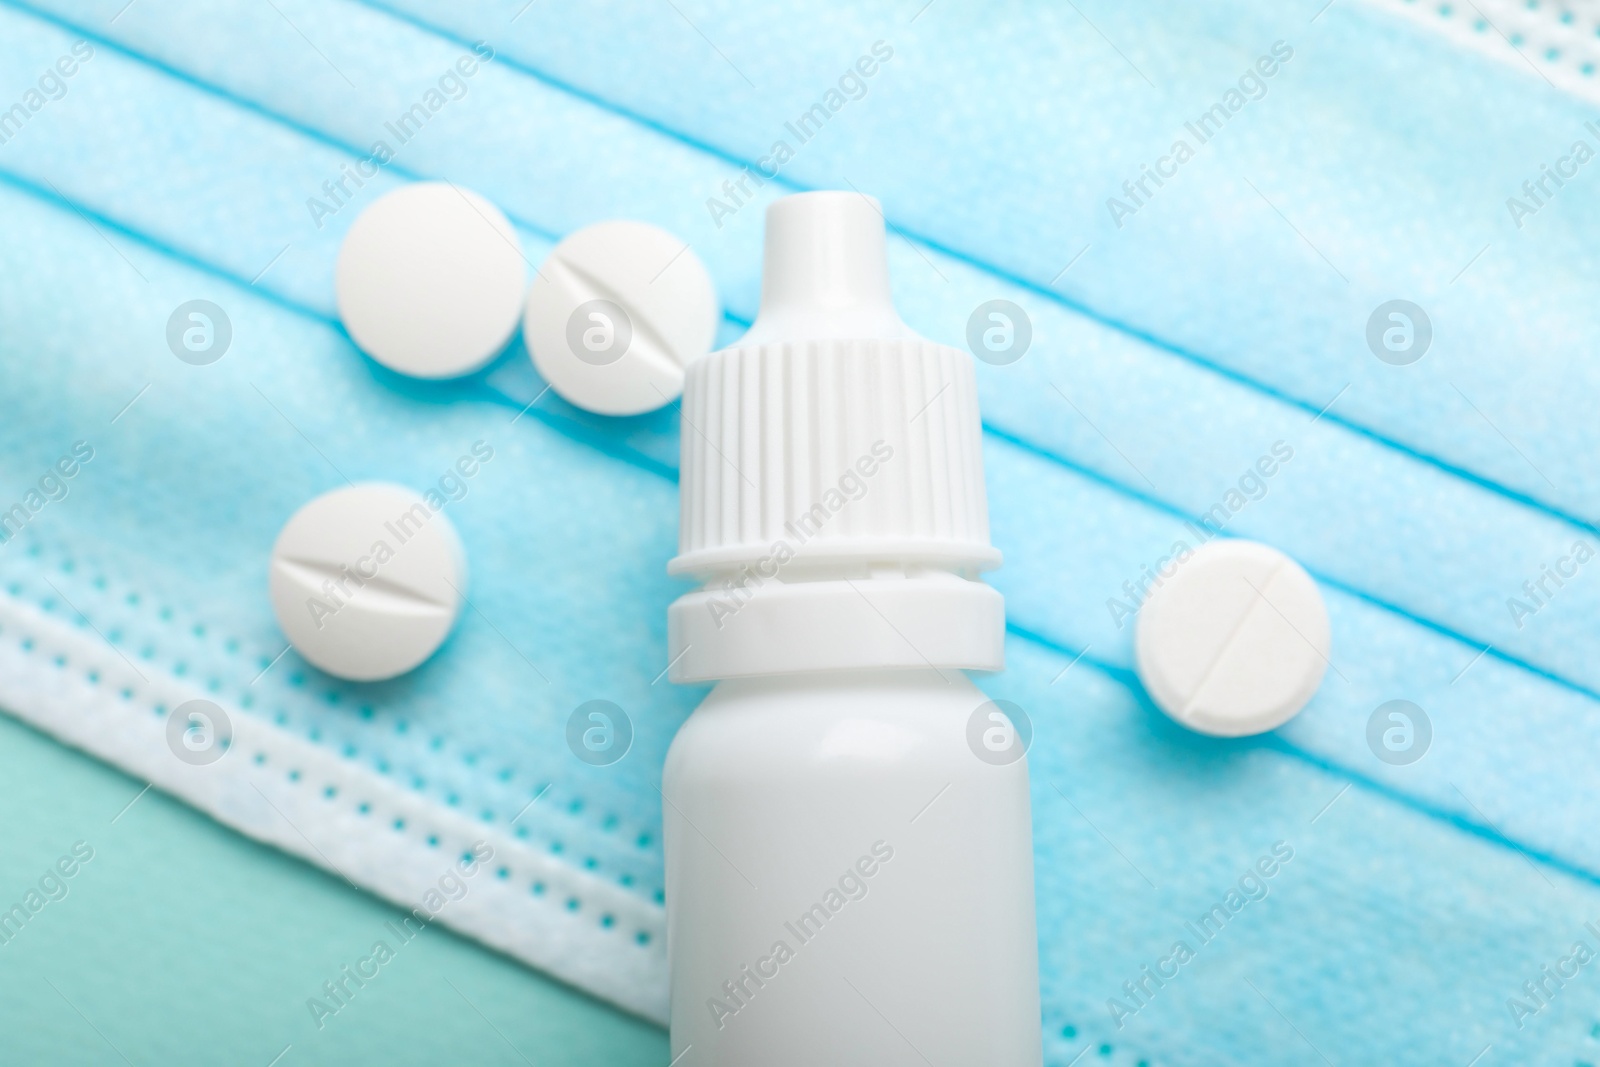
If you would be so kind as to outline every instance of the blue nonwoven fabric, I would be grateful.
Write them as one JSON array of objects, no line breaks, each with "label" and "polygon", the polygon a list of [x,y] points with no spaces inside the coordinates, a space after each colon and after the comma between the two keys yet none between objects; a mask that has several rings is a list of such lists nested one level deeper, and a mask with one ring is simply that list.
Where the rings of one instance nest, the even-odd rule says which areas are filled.
[{"label": "blue nonwoven fabric", "polygon": [[[1027,5],[930,5],[921,13],[794,4],[786,16],[809,32],[773,35],[768,11],[709,4],[683,10],[715,40],[725,62],[671,9],[641,12],[626,4],[531,8],[507,28],[505,50],[545,76],[679,131],[741,163],[754,162],[875,38],[897,50],[867,91],[785,164],[779,179],[802,185],[854,183],[891,196],[897,226],[1057,295],[1092,314],[1319,409],[1350,382],[1332,416],[1561,509],[1591,514],[1596,484],[1575,418],[1595,372],[1582,355],[1597,326],[1591,293],[1597,200],[1576,180],[1519,228],[1505,202],[1586,134],[1595,107],[1552,91],[1537,75],[1538,54],[1505,70],[1363,4],[1228,2],[1169,8],[1094,2],[1040,12]],[[1361,329],[1375,304],[1402,295],[1430,308],[1453,380],[1505,428],[1532,465],[1485,425],[1465,433],[1470,407],[1433,376],[1392,374],[1366,357]],[[1185,129],[1278,42],[1295,53],[1219,135],[1202,145]],[[520,0],[479,0],[458,6],[386,0],[423,23],[456,31],[489,32],[517,15]],[[1185,136],[1198,155],[1119,227],[1106,203]],[[759,213],[740,211],[722,230],[759,231]],[[588,62],[596,48],[629,55],[628,64]],[[661,41],[704,56],[692,67]],[[1195,284],[1195,255],[1211,269]]]},{"label": "blue nonwoven fabric", "polygon": [[[934,248],[915,250],[896,239],[899,300],[909,320],[933,336],[959,341],[968,310],[997,292],[1011,292],[1034,317],[1039,358],[985,373],[983,384],[992,426],[1195,515],[1216,503],[1265,449],[1292,425],[1306,490],[1287,508],[1294,480],[1279,480],[1276,505],[1242,512],[1229,530],[1272,540],[1324,575],[1477,644],[1599,692],[1600,670],[1584,651],[1600,601],[1595,583],[1575,582],[1530,614],[1509,604],[1536,605],[1522,589],[1592,533],[1582,516],[1553,511],[1509,487],[1397,446],[1389,431],[1352,430],[1337,413],[1360,386],[1326,391],[1338,404],[1323,414],[1267,387],[1213,370],[1178,351],[1115,327]],[[432,166],[488,193],[525,226],[562,232],[610,213],[647,217],[691,239],[722,280],[724,298],[735,316],[753,314],[759,284],[759,202],[716,229],[697,194],[727,179],[728,161],[526,76],[504,54],[477,76],[467,97],[443,110],[427,135],[400,146],[394,163],[359,193],[365,197]],[[430,39],[432,52],[409,59],[408,76],[375,105],[331,108],[321,102],[353,94],[331,67],[290,33],[275,61],[292,86],[249,97],[255,78],[218,48],[194,51],[179,43],[219,31],[197,8],[187,21],[121,28],[135,54],[150,63],[199,65],[214,95],[173,112],[235,123],[239,99],[270,114],[259,145],[241,149],[272,183],[248,209],[278,221],[269,236],[228,240],[240,203],[216,175],[227,159],[200,158],[183,186],[133,190],[110,171],[61,177],[81,196],[135,198],[138,217],[188,248],[225,258],[246,281],[273,261],[261,283],[331,310],[331,251],[353,208],[313,223],[305,205],[338,170],[340,155],[317,153],[316,145],[364,157],[391,117],[404,111],[471,42]],[[138,174],[160,172],[191,130],[174,119],[143,136],[107,144],[121,167]],[[409,55],[421,31],[361,8],[347,11],[350,34],[383,43],[391,64]],[[517,153],[519,141],[579,145],[546,168],[529,168]],[[1449,419],[1462,438],[1501,437],[1478,414],[1464,408]],[[574,168],[578,157],[593,158],[612,202],[608,211],[573,197],[593,198],[596,182]],[[305,133],[307,157],[280,150],[286,124]],[[20,150],[17,165],[33,181],[53,181],[46,162],[34,167]],[[1353,536],[1373,544],[1372,553],[1355,558],[1343,549]],[[253,32],[267,42],[283,36],[264,21]],[[1406,368],[1379,367],[1435,375],[1438,360]],[[631,128],[626,165],[613,149]],[[494,148],[480,155],[467,150],[475,139]],[[1379,363],[1364,348],[1356,369]],[[1458,391],[1436,377],[1436,388],[1460,399]],[[783,191],[770,182],[761,192],[767,199]],[[1378,391],[1407,383],[1391,376]],[[1362,322],[1350,336],[1364,346]]]},{"label": "blue nonwoven fabric", "polygon": [[[1586,968],[1537,1005],[1525,990],[1600,918],[1592,782],[1600,679],[1594,648],[1600,581],[1584,571],[1520,621],[1506,605],[1589,530],[1592,369],[1578,357],[1594,333],[1594,199],[1576,183],[1523,230],[1504,232],[1502,201],[1549,146],[1581,135],[1586,110],[1540,83],[1351,4],[1316,12],[1237,3],[1139,21],[1137,9],[978,13],[938,0],[922,13],[765,8],[552,11],[508,5],[133,5],[0,5],[0,68],[40,71],[82,38],[96,50],[67,88],[0,148],[8,413],[0,437],[8,502],[80,437],[97,447],[79,482],[0,552],[9,594],[66,614],[83,607],[114,642],[155,631],[140,607],[177,619],[150,658],[251,698],[249,710],[493,826],[551,787],[514,832],[652,901],[660,891],[658,766],[673,730],[700,695],[660,681],[675,529],[676,430],[670,413],[619,422],[582,416],[541,391],[520,350],[462,384],[416,386],[364,362],[333,321],[331,275],[339,238],[364,202],[408,179],[443,176],[483,192],[509,212],[535,264],[564,232],[607,216],[647,218],[690,240],[718,281],[733,338],[755,312],[762,205],[789,188],[856,185],[884,200],[898,306],[927,335],[960,345],[971,308],[999,296],[1026,308],[1033,348],[1014,365],[981,368],[992,520],[1012,627],[1010,670],[983,683],[1034,715],[1035,823],[1048,1060],[1170,1063],[1461,1062],[1491,1047],[1509,1062],[1595,1059],[1596,977]],[[377,687],[338,684],[289,656],[251,683],[282,646],[263,595],[265,551],[290,511],[348,475],[426,487],[479,438],[496,454],[451,513],[474,568],[474,607],[442,654],[415,675]],[[1313,705],[1269,739],[1214,743],[1183,734],[1148,707],[1131,675],[1131,623],[1110,605],[1205,512],[1237,491],[1225,530],[1282,546],[1318,576],[1333,618],[1334,666]],[[1118,230],[1104,201],[1278,39],[1295,48],[1264,94]],[[851,103],[730,217],[705,206],[879,39],[894,52]],[[317,219],[306,205],[478,40],[496,54],[348,203]],[[1280,840],[1294,852],[1268,886],[1143,1005],[1124,990]],[[633,714],[636,748],[613,768],[582,766],[561,740],[571,707],[599,696]],[[1382,365],[1364,347],[1371,307],[1401,295],[1427,306],[1437,347],[1413,367]],[[206,369],[177,363],[163,340],[171,308],[200,295],[228,308],[236,347]],[[1408,767],[1381,763],[1366,745],[1368,715],[1396,697],[1418,702],[1433,719],[1432,750]],[[1240,479],[1280,441],[1293,453],[1259,488]],[[142,600],[92,607],[97,577]]]}]

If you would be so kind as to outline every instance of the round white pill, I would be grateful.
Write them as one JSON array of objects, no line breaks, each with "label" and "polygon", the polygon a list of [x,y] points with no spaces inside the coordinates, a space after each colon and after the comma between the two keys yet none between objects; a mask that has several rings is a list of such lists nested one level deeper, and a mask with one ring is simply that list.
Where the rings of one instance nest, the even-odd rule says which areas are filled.
[{"label": "round white pill", "polygon": [[663,229],[638,221],[616,220],[589,225],[561,241],[541,266],[528,294],[523,334],[537,369],[559,395],[580,408],[606,415],[635,415],[664,406],[681,395],[686,365],[710,351],[720,317],[714,285],[704,265],[686,243]]},{"label": "round white pill", "polygon": [[273,547],[269,581],[270,598],[280,626],[298,653],[327,673],[357,682],[392,678],[420,665],[445,641],[457,617],[466,580],[464,553],[450,520],[414,491],[386,483],[363,483],[325,493],[303,506],[289,519]]},{"label": "round white pill", "polygon": [[464,375],[482,367],[504,348],[514,333],[521,308],[526,265],[517,235],[506,216],[480,195],[445,182],[422,182],[395,189],[371,203],[353,223],[341,246],[335,270],[336,301],[341,319],[356,345],[382,365],[415,378],[440,379]]},{"label": "round white pill", "polygon": [[1244,540],[1225,540],[1208,543],[1180,564],[1151,591],[1138,616],[1135,639],[1137,671],[1156,704],[1175,721],[1203,733],[1226,737],[1246,736],[1271,730],[1294,716],[1314,695],[1329,664],[1330,632],[1325,605],[1313,579],[1299,564],[1272,547]]}]

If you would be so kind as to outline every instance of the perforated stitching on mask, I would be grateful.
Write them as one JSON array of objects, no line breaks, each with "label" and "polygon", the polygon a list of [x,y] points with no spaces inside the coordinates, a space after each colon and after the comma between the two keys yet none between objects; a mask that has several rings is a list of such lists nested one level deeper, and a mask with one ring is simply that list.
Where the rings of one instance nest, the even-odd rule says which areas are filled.
[{"label": "perforated stitching on mask", "polygon": [[1600,6],[1590,2],[1547,3],[1542,0],[1487,0],[1458,4],[1424,0],[1368,0],[1448,37],[1456,43],[1527,71],[1529,66],[1558,87],[1586,99],[1600,102]]},{"label": "perforated stitching on mask", "polygon": [[[53,656],[48,649],[40,648],[34,635],[25,633],[18,641],[18,647],[30,656],[45,658],[59,670],[65,670],[71,662],[66,651],[57,651]],[[583,909],[584,896],[580,891],[568,890],[563,907],[570,912],[577,912]],[[613,930],[617,924],[614,915],[606,911],[598,917],[597,925],[606,930]],[[420,841],[432,849],[438,849],[444,841],[438,832],[430,832]],[[647,930],[636,930],[633,939],[635,946],[647,947],[653,939]],[[303,784],[303,776],[298,768],[291,768],[284,777],[298,788]],[[331,803],[340,791],[331,784],[326,784],[320,792],[324,801]],[[253,755],[252,765],[265,766],[271,761],[267,751],[257,750]],[[363,801],[351,806],[351,810],[364,817],[371,814],[371,803]],[[512,867],[501,865],[496,876],[505,881],[513,880],[515,873]],[[99,685],[99,671],[87,669],[82,674],[90,684]],[[534,896],[544,896],[546,883],[536,880],[530,886]],[[150,706],[155,715],[164,716],[168,710],[163,704],[155,703]],[[392,828],[402,832],[406,825],[404,818],[395,818]],[[119,693],[129,700],[131,690],[125,687]],[[469,849],[466,855],[470,855],[470,842],[464,842]],[[5,635],[0,628],[0,639]]]},{"label": "perforated stitching on mask", "polygon": [[[48,614],[55,615],[56,597],[41,592],[34,599],[24,596],[22,583],[14,581],[7,586],[12,595],[25,602],[30,599]],[[171,629],[179,625],[174,608],[163,605],[152,613],[145,609],[144,614]],[[64,574],[74,574],[78,565],[70,554],[52,549],[49,555],[59,561],[56,566]],[[43,542],[31,541],[25,549],[27,557],[40,560],[39,567],[48,568]],[[635,850],[649,852],[655,840],[647,830],[641,830],[633,840]],[[561,856],[566,848],[553,829],[545,837],[545,845],[552,854]],[[130,588],[122,600],[126,608],[144,608],[144,594]],[[566,806],[567,814],[576,815],[588,807],[585,797],[575,793]],[[146,644],[138,653],[142,660],[159,667],[163,665],[155,648]],[[197,620],[189,625],[189,633],[197,638],[210,641],[208,625]],[[289,710],[279,707],[270,720],[281,728],[288,728],[292,719]],[[240,658],[240,643],[235,637],[221,640],[221,647],[232,658]],[[391,776],[392,760],[380,754],[372,764],[379,774]],[[180,678],[187,676],[187,666],[182,660],[168,660],[166,670]],[[617,871],[614,881],[632,892],[635,880],[629,872]],[[414,775],[409,784],[420,795],[427,796],[427,779]],[[239,706],[250,710],[255,703],[252,693],[244,692],[235,699]],[[297,688],[303,688],[306,680],[304,672],[295,671],[287,679]],[[533,834],[526,826],[510,828],[517,838],[527,841]],[[91,583],[97,590],[108,591],[109,581],[102,574]],[[434,751],[444,751],[446,739],[435,736],[428,745]],[[347,741],[341,748],[341,755],[354,760],[356,747]],[[221,693],[221,679],[209,679],[206,684],[208,692]],[[589,871],[600,871],[599,861],[589,856],[583,866]],[[466,751],[461,756],[468,767],[474,765],[477,755]],[[321,737],[311,728],[304,735],[312,742],[321,744]],[[264,669],[273,662],[271,657],[261,655],[256,662]],[[493,812],[480,812],[481,821],[493,825]],[[397,720],[395,733],[406,733],[408,728],[404,720]],[[325,697],[336,704],[342,695],[331,689]],[[528,799],[538,795],[554,783],[543,782]],[[609,835],[613,829],[602,820],[597,827]],[[664,897],[658,888],[654,899],[659,903]],[[115,640],[111,635],[121,630],[108,631],[107,640]]]},{"label": "perforated stitching on mask", "polygon": [[[1103,1041],[1098,1044],[1078,1045],[1079,1028],[1070,1022],[1054,1028],[1047,1020],[1045,1033],[1046,1063],[1052,1067],[1066,1067],[1087,1062],[1084,1058],[1092,1049],[1100,1062],[1108,1062],[1117,1054],[1119,1046]],[[1120,1062],[1131,1063],[1131,1067],[1152,1067],[1152,1062],[1149,1058],[1130,1051],[1125,1055],[1138,1058],[1132,1060],[1116,1057]]]},{"label": "perforated stitching on mask", "polygon": [[[33,601],[43,613],[56,617],[61,617],[54,609],[58,600],[54,595],[41,595]],[[35,648],[35,638],[27,634],[19,643],[19,648],[31,656],[50,656],[47,651]],[[565,898],[565,909],[569,912],[578,912],[582,906],[582,893],[569,893]],[[31,599],[25,595],[21,582],[14,581],[5,586],[15,599],[26,603]],[[65,651],[58,651],[51,660],[57,670],[64,670],[70,662]],[[255,766],[266,766],[270,759],[269,752],[257,749],[250,761]],[[431,831],[424,837],[418,838],[419,843],[437,849],[441,838]],[[561,857],[565,850],[565,845],[553,835],[549,845],[550,854]],[[173,625],[175,611],[170,608],[162,608],[156,615],[164,624]],[[635,932],[634,942],[638,945],[649,945],[651,940],[650,933],[641,929]],[[301,775],[298,768],[290,768],[285,779],[298,787],[301,783]],[[149,708],[158,717],[164,717],[170,709],[160,702],[154,702]],[[610,913],[604,913],[597,924],[606,929],[613,928],[615,919]],[[143,660],[161,667],[153,648],[141,654]],[[395,832],[405,832],[406,826],[404,817],[395,817],[391,825]],[[29,544],[29,557],[42,558],[43,551],[39,544]],[[137,695],[130,686],[124,686],[120,694],[127,701],[133,701]],[[354,808],[360,816],[369,816],[371,807],[363,801]],[[288,721],[288,714],[281,709],[274,718],[275,725],[282,726]],[[544,883],[535,880],[531,885],[535,897],[544,895]],[[84,676],[93,685],[99,685],[99,673],[89,669]],[[205,624],[195,624],[190,631],[197,637],[205,637]],[[74,573],[75,567],[68,557],[61,566],[62,573]],[[593,871],[598,869],[598,862],[590,857],[584,863],[584,869]],[[181,664],[175,661],[167,669],[177,677],[184,678],[184,670],[173,670]],[[642,832],[637,839],[638,846],[643,849],[652,839]],[[430,743],[435,750],[443,748],[443,737],[434,737]],[[75,623],[81,629],[88,629],[90,624],[85,617],[79,617]],[[632,890],[632,877],[625,881],[619,876],[618,884]],[[97,589],[106,589],[106,579],[99,577],[94,583]],[[218,680],[213,680],[208,687],[214,693],[222,688]],[[327,784],[322,791],[324,801],[334,800],[326,790],[334,788]],[[584,802],[580,796],[569,803],[578,805],[572,810],[581,809]],[[665,899],[659,888],[653,899],[660,904]],[[526,838],[523,827],[517,827],[517,838]],[[137,593],[130,593],[131,599],[142,600]],[[507,879],[514,873],[507,869]],[[541,791],[550,784],[541,784]],[[315,737],[306,737],[316,743]],[[133,606],[133,601],[125,601]]]}]

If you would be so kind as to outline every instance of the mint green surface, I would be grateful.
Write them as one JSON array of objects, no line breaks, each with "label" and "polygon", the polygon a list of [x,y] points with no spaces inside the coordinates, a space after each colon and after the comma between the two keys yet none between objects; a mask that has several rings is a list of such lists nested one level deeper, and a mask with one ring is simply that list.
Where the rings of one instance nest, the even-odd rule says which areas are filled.
[{"label": "mint green surface", "polygon": [[155,1065],[222,1064],[258,1067],[320,1064],[661,1065],[668,1061],[666,1033],[435,925],[414,938],[319,1029],[305,1003],[344,966],[368,954],[377,938],[399,943],[385,925],[401,911],[301,861],[255,843],[153,789],[132,803],[144,784],[0,715],[0,912],[9,911],[78,840],[92,846],[95,855],[0,950],[0,1065]]}]

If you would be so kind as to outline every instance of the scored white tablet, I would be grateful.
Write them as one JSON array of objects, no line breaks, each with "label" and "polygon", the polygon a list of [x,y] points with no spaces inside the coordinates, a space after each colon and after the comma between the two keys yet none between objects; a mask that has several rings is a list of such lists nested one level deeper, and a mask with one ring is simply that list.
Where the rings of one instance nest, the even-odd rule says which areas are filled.
[{"label": "scored white tablet", "polygon": [[1138,674],[1155,703],[1174,720],[1199,732],[1226,737],[1247,736],[1276,728],[1297,713],[1314,695],[1330,662],[1330,632],[1327,611],[1315,582],[1300,565],[1273,547],[1245,540],[1218,540],[1203,546],[1154,586],[1140,610],[1136,626],[1135,647]]},{"label": "scored white tablet", "polygon": [[685,241],[658,227],[638,221],[612,220],[587,226],[562,240],[540,267],[527,296],[524,337],[537,370],[566,401],[586,410],[605,415],[634,415],[662,407],[681,395],[686,366],[711,350],[720,316],[711,275]]},{"label": "scored white tablet", "polygon": [[330,491],[305,504],[288,520],[272,549],[268,592],[283,634],[303,657],[329,674],[355,681],[385,680],[413,669],[434,653],[448,636],[458,616],[467,578],[462,545],[448,518],[413,491],[393,484],[368,482]]}]

